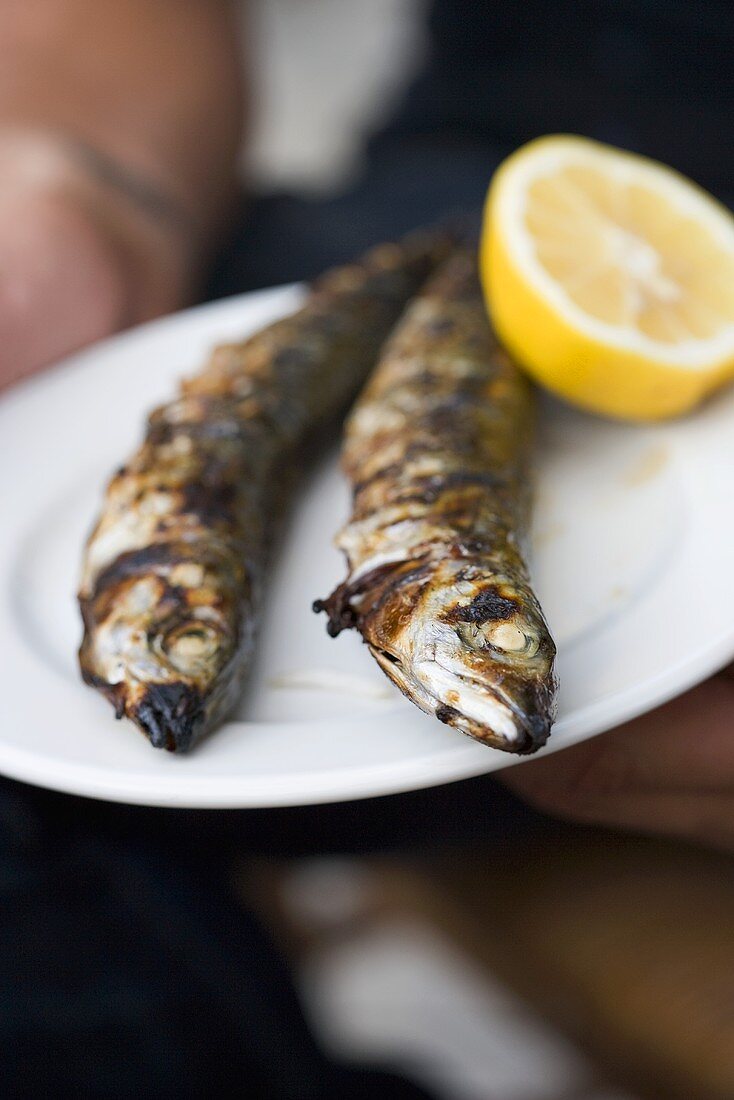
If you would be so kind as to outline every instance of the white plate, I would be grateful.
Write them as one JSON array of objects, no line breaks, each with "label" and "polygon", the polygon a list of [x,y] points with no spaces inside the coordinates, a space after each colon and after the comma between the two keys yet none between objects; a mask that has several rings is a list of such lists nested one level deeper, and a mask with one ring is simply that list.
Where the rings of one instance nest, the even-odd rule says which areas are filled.
[{"label": "white plate", "polygon": [[[515,764],[517,759],[476,744],[415,709],[385,680],[354,633],[332,640],[309,605],[343,576],[343,564],[330,536],[347,515],[348,498],[333,455],[306,485],[272,579],[255,675],[237,718],[184,758],[153,750],[129,722],[114,722],[109,704],[79,681],[75,653],[81,629],[74,597],[82,542],[97,510],[104,481],[140,438],[145,410],[172,393],[179,377],[196,369],[212,343],[242,335],[288,310],[300,300],[298,290],[285,288],[234,298],[164,319],[94,347],[12,392],[0,404],[0,772],[51,788],[125,802],[194,807],[274,806],[356,798],[434,785]],[[605,730],[679,693],[734,657],[734,594],[732,492],[734,465],[734,392],[729,391],[695,416],[672,425],[640,428],[582,416],[548,400],[544,407],[534,545],[536,584],[559,646],[560,711],[547,751],[554,751]]]}]

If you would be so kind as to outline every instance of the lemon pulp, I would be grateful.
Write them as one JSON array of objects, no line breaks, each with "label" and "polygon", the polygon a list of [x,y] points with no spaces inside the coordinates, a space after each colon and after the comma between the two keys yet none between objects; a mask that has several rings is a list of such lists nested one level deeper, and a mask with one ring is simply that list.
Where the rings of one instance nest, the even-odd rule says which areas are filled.
[{"label": "lemon pulp", "polygon": [[605,413],[633,418],[662,417],[686,410],[734,371],[734,218],[709,196],[671,170],[642,158],[583,139],[562,136],[541,139],[522,148],[500,167],[490,188],[485,216],[481,263],[489,308],[499,334],[529,371],[545,385],[580,405]]}]

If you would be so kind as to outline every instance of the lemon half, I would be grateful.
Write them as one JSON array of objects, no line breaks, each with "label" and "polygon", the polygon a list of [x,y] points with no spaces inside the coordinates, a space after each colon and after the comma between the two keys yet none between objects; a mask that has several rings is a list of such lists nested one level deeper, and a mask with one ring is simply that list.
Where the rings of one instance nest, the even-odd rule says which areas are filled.
[{"label": "lemon half", "polygon": [[499,336],[522,365],[542,384],[576,404],[604,414],[631,419],[658,419],[685,412],[734,373],[734,217],[708,194],[671,169],[644,158],[582,138],[554,135],[528,143],[507,159],[492,179],[485,212],[480,265],[490,313]]}]

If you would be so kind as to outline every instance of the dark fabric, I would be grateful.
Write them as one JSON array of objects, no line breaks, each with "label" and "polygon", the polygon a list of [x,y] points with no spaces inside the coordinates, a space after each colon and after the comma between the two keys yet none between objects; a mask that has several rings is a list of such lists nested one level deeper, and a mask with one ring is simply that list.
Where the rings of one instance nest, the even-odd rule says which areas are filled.
[{"label": "dark fabric", "polygon": [[223,253],[207,293],[212,297],[297,280],[312,278],[329,266],[346,261],[378,241],[393,238],[412,229],[438,221],[456,223],[468,232],[479,228],[481,207],[489,178],[501,156],[488,148],[462,143],[414,141],[394,139],[373,152],[358,183],[343,194],[314,200],[286,193],[252,196],[243,204],[241,216]]},{"label": "dark fabric", "polygon": [[3,1096],[157,1097],[194,1098],[233,1096],[279,1100],[420,1100],[424,1092],[388,1074],[339,1066],[327,1060],[315,1044],[304,1021],[286,967],[257,921],[236,902],[230,881],[228,852],[247,841],[234,841],[246,822],[230,818],[229,841],[200,837],[196,815],[162,815],[157,811],[133,811],[50,795],[4,781],[0,783],[1,828],[0,833],[0,1090]]},{"label": "dark fabric", "polygon": [[734,5],[728,0],[539,0],[506,4],[493,0],[434,0],[430,12],[429,58],[390,121],[369,141],[365,171],[356,185],[328,200],[310,200],[286,193],[252,198],[233,234],[210,292],[216,295],[309,277],[377,241],[436,220],[458,218],[470,228],[479,225],[482,203],[493,170],[505,156],[525,141],[547,133],[571,132],[605,141],[661,160],[686,173],[731,206],[734,200]]},{"label": "dark fabric", "polygon": [[480,778],[434,790],[347,804],[258,811],[189,811],[132,807],[79,799],[0,779],[0,1093],[13,1098],[43,1096],[201,1098],[236,1095],[260,1100],[420,1100],[422,1090],[387,1073],[340,1066],[326,1059],[307,1031],[285,964],[258,923],[234,896],[230,874],[234,857],[432,850],[491,839],[500,855],[506,839],[523,835],[529,840],[561,827],[529,811],[491,778]]},{"label": "dark fabric", "polygon": [[734,134],[732,122],[734,103],[734,6],[727,0],[525,0],[521,3],[502,3],[495,0],[437,0],[430,11],[431,49],[429,60],[380,140],[407,136],[483,144],[504,154],[533,137],[552,132],[573,132],[610,142],[667,162],[722,196],[734,188]]}]

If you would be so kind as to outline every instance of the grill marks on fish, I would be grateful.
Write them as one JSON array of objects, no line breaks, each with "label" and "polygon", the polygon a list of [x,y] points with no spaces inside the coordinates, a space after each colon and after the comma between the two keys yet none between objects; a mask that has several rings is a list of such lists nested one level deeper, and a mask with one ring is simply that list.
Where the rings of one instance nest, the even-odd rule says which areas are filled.
[{"label": "grill marks on fish", "polygon": [[488,587],[475,596],[469,604],[456,606],[447,613],[446,621],[474,623],[480,625],[492,621],[500,621],[512,618],[518,610],[516,600],[502,595],[497,588]]},{"label": "grill marks on fish", "polygon": [[330,597],[313,605],[329,614],[328,632],[357,628],[384,671],[415,704],[482,742],[521,754],[538,749],[548,737],[555,708],[554,646],[530,582],[524,552],[529,515],[529,477],[534,424],[534,402],[531,387],[500,348],[489,326],[470,253],[459,249],[409,307],[349,419],[344,446],[344,466],[353,488],[353,515],[336,540],[348,559],[349,575]]},{"label": "grill marks on fish", "polygon": [[202,373],[184,383],[179,396],[151,414],[144,443],[109,483],[101,516],[87,544],[79,599],[85,628],[79,658],[84,679],[111,700],[117,716],[133,719],[156,747],[183,751],[224,719],[238,700],[253,648],[269,548],[276,523],[287,502],[287,491],[311,446],[348,406],[404,306],[448,248],[444,237],[422,235],[372,250],[357,262],[321,277],[303,308],[243,342],[216,348]]}]

